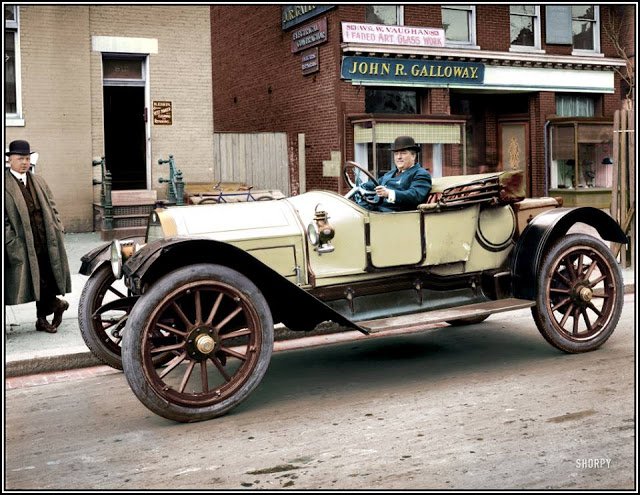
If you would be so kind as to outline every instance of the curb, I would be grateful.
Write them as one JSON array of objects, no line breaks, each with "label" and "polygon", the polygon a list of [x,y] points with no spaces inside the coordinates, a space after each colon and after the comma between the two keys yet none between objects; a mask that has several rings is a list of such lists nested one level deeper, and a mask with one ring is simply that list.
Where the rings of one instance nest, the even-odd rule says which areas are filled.
[{"label": "curb", "polygon": [[[55,372],[104,365],[101,361],[92,354],[87,348],[80,346],[75,346],[57,354],[36,356],[23,354],[13,358],[7,357],[5,363],[5,378],[9,378],[28,375]],[[320,324],[315,330],[306,333],[301,338],[299,332],[292,331],[283,326],[277,326],[274,345],[274,352],[326,345],[361,339],[391,335],[390,331],[379,332],[368,337],[356,331],[345,331],[340,325],[331,323]],[[635,283],[626,283],[624,287],[624,294],[635,294]],[[400,333],[408,333],[412,331],[429,329],[431,325],[408,330]]]}]

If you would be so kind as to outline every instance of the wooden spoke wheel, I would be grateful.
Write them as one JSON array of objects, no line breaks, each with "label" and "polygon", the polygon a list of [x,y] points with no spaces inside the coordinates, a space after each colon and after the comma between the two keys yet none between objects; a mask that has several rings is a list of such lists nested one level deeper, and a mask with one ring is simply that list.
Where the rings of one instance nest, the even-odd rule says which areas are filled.
[{"label": "wooden spoke wheel", "polygon": [[[123,349],[123,360],[125,375],[133,391],[148,408],[165,418],[185,422],[205,420],[222,415],[245,399],[259,383],[266,372],[273,348],[273,321],[266,300],[257,288],[248,278],[236,271],[219,265],[199,264],[178,269],[159,280],[142,296],[132,311],[128,322]],[[153,363],[154,357],[167,352],[172,354],[172,359],[162,368],[156,368]],[[166,343],[154,336],[160,332],[167,337]]]},{"label": "wooden spoke wheel", "polygon": [[562,237],[552,245],[545,256],[539,273],[537,303],[532,310],[537,327],[548,342],[561,350],[574,353],[590,351],[600,346],[610,337],[616,326],[622,310],[624,292],[620,267],[610,251],[603,243],[591,236],[576,234]]}]

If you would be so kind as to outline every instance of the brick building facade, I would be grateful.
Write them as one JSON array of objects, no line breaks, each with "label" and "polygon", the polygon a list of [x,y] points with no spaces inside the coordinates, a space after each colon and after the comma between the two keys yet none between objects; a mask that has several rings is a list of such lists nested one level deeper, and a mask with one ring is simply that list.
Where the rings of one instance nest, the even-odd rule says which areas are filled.
[{"label": "brick building facade", "polygon": [[[34,5],[5,5],[5,108],[6,146],[14,139],[26,139],[40,155],[34,171],[45,177],[52,190],[67,232],[93,231],[94,218],[93,203],[99,201],[100,187],[92,182],[101,179],[100,167],[92,167],[92,160],[106,155],[107,166],[114,176],[114,189],[156,190],[158,198],[166,197],[167,184],[160,184],[158,178],[170,176],[167,165],[159,165],[157,160],[173,154],[185,176],[193,180],[212,180],[208,168],[203,166],[213,154],[213,123],[209,6]],[[172,125],[157,125],[153,118],[153,102],[171,102]],[[107,123],[105,108],[110,105],[114,109]],[[110,135],[113,142],[111,149],[104,142]]]},{"label": "brick building facade", "polygon": [[[338,5],[334,6],[211,6],[214,113],[217,132],[287,132],[289,145],[291,189],[294,193],[317,188],[343,191],[340,164],[353,159],[379,174],[391,166],[390,145],[395,133],[413,133],[422,146],[421,161],[435,176],[477,173],[512,168],[522,168],[527,178],[527,195],[563,195],[566,203],[607,207],[611,188],[604,159],[611,153],[612,115],[622,104],[621,82],[616,70],[625,67],[602,28],[612,10],[607,6],[519,6],[499,5],[455,6],[409,4],[405,6]],[[479,74],[476,81],[438,77],[433,74],[466,74]],[[318,62],[312,70],[302,69],[303,59]],[[570,147],[565,139],[571,129],[577,138]],[[627,26],[624,36],[633,40],[635,26]],[[634,6],[628,5],[625,19],[635,18]],[[297,173],[302,153],[306,174]],[[420,44],[419,35],[431,34],[433,38]],[[304,134],[305,149],[299,148],[299,134]]]}]

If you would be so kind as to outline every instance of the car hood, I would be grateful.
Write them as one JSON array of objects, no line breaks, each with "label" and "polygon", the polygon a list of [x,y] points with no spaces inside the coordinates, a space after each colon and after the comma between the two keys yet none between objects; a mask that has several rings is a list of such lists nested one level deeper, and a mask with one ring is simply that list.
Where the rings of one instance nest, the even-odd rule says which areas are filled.
[{"label": "car hood", "polygon": [[301,235],[302,231],[294,210],[286,200],[267,201],[204,205],[197,205],[186,207],[173,207],[157,212],[162,224],[164,236],[187,236],[208,237],[223,241],[230,242],[255,238]]}]

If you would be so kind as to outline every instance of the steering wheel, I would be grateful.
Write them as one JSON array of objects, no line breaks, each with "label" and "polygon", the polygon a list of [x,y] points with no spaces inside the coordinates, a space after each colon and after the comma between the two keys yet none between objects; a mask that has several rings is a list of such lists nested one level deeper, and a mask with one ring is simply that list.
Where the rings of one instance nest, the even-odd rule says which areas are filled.
[{"label": "steering wheel", "polygon": [[[375,191],[366,189],[362,187],[363,181],[360,176],[360,172],[370,179],[376,187],[380,185],[376,177],[366,169],[351,160],[345,163],[343,171],[343,175],[347,183],[351,187],[350,191],[346,193],[344,197],[348,199],[354,198],[356,201],[361,198],[368,203],[373,204],[378,204],[381,198],[376,195]],[[349,170],[353,170],[354,179],[352,180],[349,174]],[[373,195],[374,199],[370,199]]]}]

